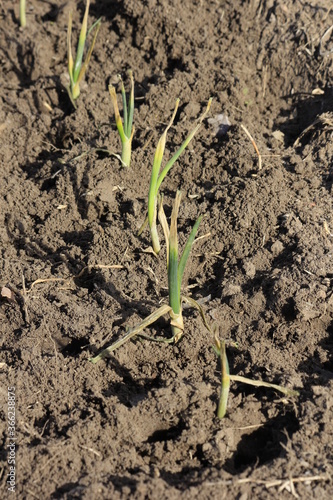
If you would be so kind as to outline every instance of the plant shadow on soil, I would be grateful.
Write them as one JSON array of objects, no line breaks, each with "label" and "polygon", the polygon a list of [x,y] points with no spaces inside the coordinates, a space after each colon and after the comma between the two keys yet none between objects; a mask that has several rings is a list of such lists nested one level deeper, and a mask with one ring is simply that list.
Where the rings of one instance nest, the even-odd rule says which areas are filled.
[{"label": "plant shadow on soil", "polygon": [[313,394],[312,387],[319,384],[324,386],[329,384],[329,383],[333,378],[333,321],[327,326],[327,338],[323,339],[319,344],[323,350],[327,353],[327,360],[323,362],[318,352],[315,352],[314,356],[310,357],[305,361],[299,364],[299,369],[307,373],[307,380],[306,387],[312,398]]},{"label": "plant shadow on soil", "polygon": [[[260,466],[266,463],[270,463],[273,459],[284,455],[286,443],[299,428],[298,421],[293,412],[284,412],[271,419],[262,427],[242,437],[233,455],[223,464],[218,465],[225,471],[236,476],[247,469]],[[174,487],[181,492],[186,490],[189,486],[193,487],[201,485],[200,475],[203,469],[211,467],[202,452],[202,446],[198,445],[194,456],[200,461],[200,466],[183,468],[180,472],[173,473],[160,470],[160,477],[170,486]],[[131,493],[135,493],[138,483],[134,478],[136,474],[140,473],[140,468],[129,470],[127,475],[112,475],[108,477],[115,489],[121,492],[125,486]],[[176,425],[161,431],[156,431],[148,438],[147,443],[162,442],[166,444],[169,440],[174,441],[180,436],[185,426],[185,422],[178,421]],[[52,499],[62,498],[65,493],[78,491],[79,483],[65,483],[53,494]],[[188,479],[184,485],[184,475]]]},{"label": "plant shadow on soil", "polygon": [[[308,142],[308,138],[319,128],[322,120],[322,116],[333,111],[333,89],[327,88],[323,95],[314,95],[307,97],[301,95],[297,96],[293,95],[285,98],[288,100],[291,99],[292,103],[288,109],[281,112],[278,123],[282,121],[276,128],[285,134],[285,147],[293,145],[297,139],[301,147]],[[294,117],[290,118],[294,113]],[[333,123],[332,120],[331,128]]]}]

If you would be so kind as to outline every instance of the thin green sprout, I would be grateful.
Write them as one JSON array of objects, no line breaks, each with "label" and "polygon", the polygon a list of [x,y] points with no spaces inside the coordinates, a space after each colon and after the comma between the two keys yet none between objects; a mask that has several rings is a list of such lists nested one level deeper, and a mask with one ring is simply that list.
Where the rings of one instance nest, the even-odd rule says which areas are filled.
[{"label": "thin green sprout", "polygon": [[26,25],[26,0],[20,0],[19,9],[19,15],[20,25],[23,29]]},{"label": "thin green sprout", "polygon": [[[181,192],[177,191],[173,209],[172,211],[169,235],[165,234],[165,238],[169,247],[168,277],[169,299],[169,304],[172,309],[170,313],[171,319],[171,326],[172,334],[176,342],[182,337],[184,328],[183,323],[181,301],[181,284],[185,268],[190,252],[192,246],[200,224],[202,216],[198,218],[193,227],[178,263],[178,246],[177,221],[181,198]],[[160,208],[160,212],[164,210],[161,204]]]},{"label": "thin green sprout", "polygon": [[[72,14],[70,11],[69,16],[67,36],[68,67],[70,82],[68,89],[68,93],[72,103],[76,107],[75,102],[80,94],[80,84],[87,70],[100,26],[101,20],[99,19],[93,24],[89,30],[87,29],[90,0],[87,0],[85,12],[79,37],[75,62],[73,58],[71,45],[72,25]],[[83,63],[83,55],[87,37],[90,33],[90,32],[95,29],[92,41],[85,59]]]},{"label": "thin green sprout", "polygon": [[286,388],[279,385],[258,380],[254,380],[249,378],[235,375],[230,375],[228,361],[226,351],[225,341],[220,341],[217,335],[215,335],[215,344],[213,347],[216,354],[220,357],[221,367],[221,390],[217,414],[218,418],[223,419],[227,410],[227,406],[230,387],[230,381],[235,381],[258,387],[265,387],[279,391],[289,397],[294,397],[299,396],[299,392],[292,389]]},{"label": "thin green sprout", "polygon": [[121,82],[121,90],[123,106],[123,123],[121,118],[117,101],[116,89],[111,85],[109,86],[109,90],[113,104],[116,124],[122,145],[122,151],[121,160],[124,166],[129,167],[131,161],[132,141],[134,133],[133,121],[134,109],[134,83],[132,71],[128,71],[131,83],[131,88],[129,98],[127,104],[125,88],[122,79]]},{"label": "thin green sprout", "polygon": [[[212,97],[208,102],[205,112],[201,116],[197,125],[190,133],[177,151],[167,163],[160,173],[166,142],[167,133],[172,125],[178,109],[179,99],[177,99],[174,111],[170,121],[160,139],[157,146],[154,158],[151,176],[148,198],[148,222],[152,240],[152,244],[155,254],[158,254],[160,250],[160,244],[157,229],[157,203],[159,190],[162,183],[167,174],[174,164],[193,138],[199,129],[203,120],[211,107]],[[139,232],[139,235],[145,226],[145,222]]]},{"label": "thin green sprout", "polygon": [[215,336],[215,346],[220,357],[221,367],[221,391],[218,408],[217,414],[218,418],[222,419],[225,415],[227,410],[228,397],[230,388],[230,378],[229,365],[226,353],[225,341],[220,342],[217,336]]}]

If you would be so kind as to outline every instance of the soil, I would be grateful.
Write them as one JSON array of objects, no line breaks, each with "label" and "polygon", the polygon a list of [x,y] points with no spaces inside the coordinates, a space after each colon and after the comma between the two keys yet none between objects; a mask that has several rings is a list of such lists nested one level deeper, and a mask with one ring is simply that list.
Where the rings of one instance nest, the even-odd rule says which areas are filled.
[{"label": "soil", "polygon": [[[176,499],[333,498],[333,219],[332,186],[333,78],[332,2],[279,1],[152,0],[91,2],[89,24],[102,17],[100,32],[75,111],[66,91],[66,35],[69,10],[73,10],[73,37],[76,42],[85,2],[28,1],[26,29],[18,28],[18,4],[5,0],[0,3],[0,98],[1,168],[0,205],[1,365],[1,498],[9,497],[10,445],[8,386],[15,395],[15,490],[17,498]],[[296,389],[300,397],[291,399],[269,388],[232,382],[226,418],[217,419],[222,367],[212,348],[214,341],[196,310],[184,309],[184,337],[176,344],[154,342],[137,337],[94,366],[89,359],[167,301],[166,249],[160,228],[162,251],[158,258],[145,251],[151,244],[148,231],[137,235],[146,214],[150,173],[157,142],[171,116],[177,96],[181,104],[167,139],[164,162],[177,150],[212,96],[213,101],[208,118],[161,186],[168,219],[177,188],[183,192],[178,228],[181,248],[197,217],[205,213],[184,277],[184,294],[202,302],[207,321],[217,326],[220,338],[226,340],[231,373]],[[116,84],[119,72],[125,79],[127,70],[132,68],[135,80],[135,128],[131,168],[123,167],[116,156],[96,151],[96,147],[119,155],[121,150],[107,85]],[[169,320],[165,316],[145,331],[147,335],[170,338]],[[244,127],[251,134],[260,153],[260,159]]]}]

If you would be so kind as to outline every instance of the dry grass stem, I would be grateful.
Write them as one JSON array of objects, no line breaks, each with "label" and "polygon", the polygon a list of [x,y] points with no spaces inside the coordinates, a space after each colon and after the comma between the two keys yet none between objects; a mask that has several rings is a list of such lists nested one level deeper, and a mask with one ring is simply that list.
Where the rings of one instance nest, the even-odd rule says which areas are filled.
[{"label": "dry grass stem", "polygon": [[125,267],[121,265],[107,265],[97,264],[95,265],[90,265],[86,266],[76,275],[71,275],[65,278],[47,278],[43,279],[41,278],[34,281],[31,285],[27,292],[30,293],[34,286],[41,283],[56,282],[60,281],[61,282],[66,282],[75,279],[79,278],[83,275],[86,270],[97,269],[121,269]]},{"label": "dry grass stem", "polygon": [[261,170],[262,166],[262,158],[258,148],[252,136],[245,126],[242,124],[241,123],[241,127],[249,138],[258,156],[258,169]]}]

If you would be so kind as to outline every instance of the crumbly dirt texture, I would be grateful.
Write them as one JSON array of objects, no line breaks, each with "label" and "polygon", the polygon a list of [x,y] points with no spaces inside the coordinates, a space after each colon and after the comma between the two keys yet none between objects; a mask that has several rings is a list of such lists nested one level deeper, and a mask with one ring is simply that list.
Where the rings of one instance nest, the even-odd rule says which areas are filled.
[{"label": "crumbly dirt texture", "polygon": [[[332,204],[333,64],[332,1],[232,1],[198,0],[92,1],[88,25],[101,17],[101,28],[75,111],[67,95],[66,33],[69,10],[73,10],[73,38],[76,45],[85,2],[27,1],[27,28],[18,28],[18,2],[3,0],[0,4],[0,163],[0,257],[1,399],[1,498],[8,497],[8,387],[16,387],[16,498],[89,499],[165,498],[240,499],[333,499],[333,215]],[[220,338],[226,340],[231,373],[296,389],[300,397],[289,398],[271,389],[232,382],[226,418],[216,418],[222,369],[212,346],[214,341],[196,310],[184,309],[185,334],[178,344],[157,343],[137,337],[94,366],[89,359],[167,301],[166,247],[160,226],[162,249],[158,259],[146,251],[151,243],[148,230],[138,237],[138,230],[145,218],[151,167],[157,142],[172,114],[177,97],[181,104],[167,138],[164,165],[196,123],[212,95],[212,108],[196,136],[162,183],[167,220],[177,188],[183,193],[178,225],[181,249],[198,215],[205,214],[184,277],[183,294],[202,301],[208,323],[216,325]],[[135,128],[131,168],[124,168],[116,157],[96,149],[121,154],[108,85],[117,83],[120,73],[128,90],[127,70],[132,68],[135,80]],[[149,336],[169,338],[171,334],[167,316],[144,331]],[[260,153],[260,159],[244,128],[251,134]]]}]

